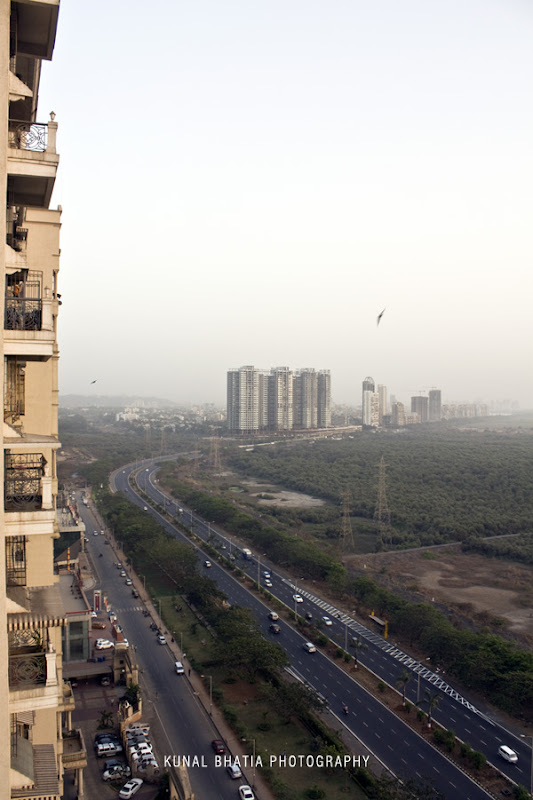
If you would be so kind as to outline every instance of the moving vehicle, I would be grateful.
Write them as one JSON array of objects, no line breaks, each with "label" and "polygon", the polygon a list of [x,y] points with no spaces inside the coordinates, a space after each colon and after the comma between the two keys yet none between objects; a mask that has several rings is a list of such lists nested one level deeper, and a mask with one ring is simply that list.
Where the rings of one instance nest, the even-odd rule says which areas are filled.
[{"label": "moving vehicle", "polygon": [[227,768],[228,773],[232,779],[238,779],[242,777],[242,773],[238,765],[236,764],[230,764]]},{"label": "moving vehicle", "polygon": [[498,754],[507,761],[511,763],[517,763],[518,759],[518,754],[509,747],[505,745],[501,745],[498,750]]},{"label": "moving vehicle", "polygon": [[184,674],[185,671],[183,666],[181,662],[180,661],[176,661],[175,664],[175,670],[177,674]]},{"label": "moving vehicle", "polygon": [[275,611],[271,611],[268,616],[272,621],[276,621],[279,619],[279,615]]},{"label": "moving vehicle", "polygon": [[222,740],[218,739],[214,739],[211,743],[212,748],[216,754],[222,754],[226,753],[226,748],[225,744]]},{"label": "moving vehicle", "polygon": [[325,625],[328,626],[332,626],[332,622],[330,618],[327,616],[323,616],[322,619]]},{"label": "moving vehicle", "polygon": [[303,646],[304,650],[309,653],[315,653],[316,651],[316,646],[311,642],[306,642]]},{"label": "moving vehicle", "polygon": [[274,623],[269,626],[270,633],[279,634],[281,631],[280,625]]},{"label": "moving vehicle", "polygon": [[303,598],[298,594],[294,594],[293,596],[293,600],[297,603],[303,603]]},{"label": "moving vehicle", "polygon": [[166,643],[166,637],[161,634],[159,634],[157,638],[158,641],[160,645],[165,645]]},{"label": "moving vehicle", "polygon": [[204,563],[204,565],[206,568],[210,568],[212,566],[210,561],[206,560]]},{"label": "moving vehicle", "polygon": [[250,786],[248,785],[241,785],[239,788],[239,796],[240,800],[255,800],[255,796]]},{"label": "moving vehicle", "polygon": [[242,558],[249,560],[252,558],[252,552],[250,549],[246,548],[244,548],[241,552]]}]

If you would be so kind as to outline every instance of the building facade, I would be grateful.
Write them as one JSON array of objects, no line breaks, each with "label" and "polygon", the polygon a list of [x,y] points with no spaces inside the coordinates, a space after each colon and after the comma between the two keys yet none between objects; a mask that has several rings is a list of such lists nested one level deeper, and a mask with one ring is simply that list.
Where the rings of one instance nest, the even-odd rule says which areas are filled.
[{"label": "building facade", "polygon": [[442,417],[442,407],[441,390],[434,389],[429,391],[429,421],[432,422],[440,421]]},{"label": "building facade", "polygon": [[[63,777],[73,704],[72,690],[62,677],[62,632],[67,618],[58,578],[53,569],[53,541],[59,534],[56,514],[58,430],[58,367],[57,322],[60,303],[58,292],[60,209],[49,208],[59,160],[56,148],[57,124],[52,113],[48,122],[38,122],[37,103],[42,60],[52,59],[60,0],[4,2],[0,14],[2,61],[1,101],[6,115],[0,136],[6,208],[2,223],[4,230],[4,288],[2,353],[4,418],[3,445],[4,500],[2,513],[1,584],[2,624],[0,638],[1,677],[0,682],[0,716],[5,746],[0,751],[0,798],[60,798],[63,793]],[[70,766],[83,763],[82,742],[70,749]],[[83,797],[82,771],[77,774],[78,796]]]},{"label": "building facade", "polygon": [[419,415],[418,416],[420,423],[424,423],[428,422],[429,418],[429,398],[422,395],[411,397],[411,413]]},{"label": "building facade", "polygon": [[262,431],[289,431],[295,429],[313,429],[331,426],[331,378],[329,370],[302,369],[294,372],[288,367],[273,368],[269,371],[256,369],[253,365],[227,371],[227,421],[229,431],[237,433],[246,434]]}]

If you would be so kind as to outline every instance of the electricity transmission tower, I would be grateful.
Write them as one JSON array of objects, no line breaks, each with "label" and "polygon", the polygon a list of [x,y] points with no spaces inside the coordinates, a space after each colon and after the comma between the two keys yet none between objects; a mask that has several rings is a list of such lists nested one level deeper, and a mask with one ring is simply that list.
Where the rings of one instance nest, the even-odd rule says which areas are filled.
[{"label": "electricity transmission tower", "polygon": [[221,466],[220,454],[219,439],[216,435],[211,437],[210,445],[209,464],[213,470],[220,470]]},{"label": "electricity transmission tower", "polygon": [[343,506],[341,530],[342,551],[344,553],[348,544],[351,544],[352,551],[354,548],[354,540],[350,516],[350,499],[351,501],[350,493],[346,491],[342,494]]},{"label": "electricity transmission tower", "polygon": [[382,455],[379,466],[378,491],[378,500],[374,515],[374,519],[378,525],[379,538],[378,543],[381,547],[386,537],[390,539],[390,512],[387,501],[386,490],[386,481],[384,456]]}]

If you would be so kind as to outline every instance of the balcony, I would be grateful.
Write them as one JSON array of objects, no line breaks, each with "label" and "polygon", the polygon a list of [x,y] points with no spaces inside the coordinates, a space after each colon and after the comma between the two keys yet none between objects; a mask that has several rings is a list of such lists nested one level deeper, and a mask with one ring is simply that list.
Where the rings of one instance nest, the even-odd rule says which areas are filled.
[{"label": "balcony", "polygon": [[58,311],[58,301],[53,299],[47,286],[43,289],[43,280],[42,271],[21,269],[6,276],[4,322],[5,333],[4,337],[5,347],[4,351],[6,356],[22,356],[46,360],[54,354],[56,336],[54,328],[54,317]]},{"label": "balcony", "polygon": [[63,753],[62,757],[64,770],[77,769],[84,769],[87,765],[87,753],[81,729],[76,729],[63,735]]},{"label": "balcony", "polygon": [[10,120],[8,130],[8,205],[48,207],[53,189],[59,160],[56,148],[57,123],[52,119],[48,124],[19,120]]},{"label": "balcony", "polygon": [[45,467],[46,461],[42,453],[14,454],[6,453],[5,460],[5,511],[32,511],[42,508],[43,503],[42,480],[45,475]]},{"label": "balcony", "polygon": [[51,61],[55,40],[59,7],[59,0],[19,0],[16,4],[17,15],[16,20],[16,50],[18,54],[30,56]]},{"label": "balcony", "polygon": [[45,686],[47,677],[46,654],[44,651],[33,651],[34,650],[25,653],[9,655],[9,684],[10,690],[21,690],[32,689],[38,686]]}]

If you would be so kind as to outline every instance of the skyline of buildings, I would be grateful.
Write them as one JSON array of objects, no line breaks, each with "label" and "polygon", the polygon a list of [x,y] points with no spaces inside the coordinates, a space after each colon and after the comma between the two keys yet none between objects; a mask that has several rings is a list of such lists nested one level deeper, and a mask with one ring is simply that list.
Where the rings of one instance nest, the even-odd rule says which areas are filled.
[{"label": "skyline of buildings", "polygon": [[331,420],[331,378],[329,370],[316,370],[312,368],[292,370],[288,367],[277,367],[266,370],[249,365],[227,370],[227,425],[229,431],[237,433],[249,433],[263,430],[280,431],[298,429],[312,429],[329,427]]}]

